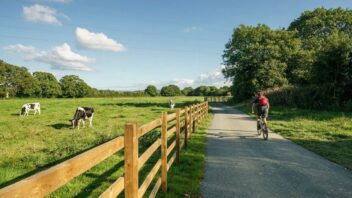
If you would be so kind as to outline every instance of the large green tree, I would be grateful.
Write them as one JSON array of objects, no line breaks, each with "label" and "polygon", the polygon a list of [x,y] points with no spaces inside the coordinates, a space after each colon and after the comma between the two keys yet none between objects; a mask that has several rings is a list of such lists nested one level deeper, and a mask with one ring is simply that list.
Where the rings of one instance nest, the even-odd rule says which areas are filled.
[{"label": "large green tree", "polygon": [[60,83],[62,90],[62,96],[71,98],[71,97],[75,98],[76,97],[84,97],[89,95],[91,90],[91,87],[90,87],[81,79],[77,76],[75,75],[66,75],[60,79]]},{"label": "large green tree", "polygon": [[301,44],[300,39],[295,37],[295,33],[281,29],[277,30],[273,30],[265,25],[259,25],[255,27],[242,25],[235,29],[229,42],[226,44],[223,59],[225,67],[223,71],[224,76],[233,80],[233,88],[236,99],[240,100],[248,98],[255,92],[264,89],[277,87],[287,85],[289,78],[293,78],[294,72],[297,68],[296,66],[291,64],[295,63],[297,58],[300,58]]},{"label": "large green tree", "polygon": [[296,54],[297,58],[293,60],[292,64],[295,68],[292,70],[288,70],[291,74],[290,82],[293,84],[308,84],[314,74],[313,65],[318,65],[320,61],[318,57],[322,50],[327,50],[325,48],[327,41],[334,32],[341,32],[350,37],[352,36],[352,10],[339,8],[328,9],[324,8],[318,8],[312,11],[306,11],[301,14],[301,16],[294,20],[289,26],[288,30],[296,33],[297,37],[301,39],[302,43],[302,48],[301,53]]},{"label": "large green tree", "polygon": [[33,74],[34,78],[38,80],[39,81],[39,85],[41,89],[41,96],[44,97],[48,97],[48,98],[60,96],[62,92],[61,89],[61,87],[54,75],[52,73],[42,72],[34,72]]},{"label": "large green tree", "polygon": [[154,85],[148,85],[144,91],[145,94],[150,96],[154,97],[159,95],[159,93],[157,89]]},{"label": "large green tree", "polygon": [[193,91],[193,88],[191,87],[186,87],[182,89],[182,94],[186,96],[191,96]]},{"label": "large green tree", "polygon": [[338,8],[327,9],[322,7],[323,8],[318,8],[312,11],[306,11],[301,14],[301,16],[294,20],[290,25],[288,29],[292,31],[297,31],[297,35],[302,39],[303,43],[303,47],[306,49],[310,49],[314,51],[318,51],[325,45],[325,41],[332,33],[336,31],[343,32],[351,37],[352,35],[352,10],[348,9]]},{"label": "large green tree", "polygon": [[170,85],[162,87],[161,91],[160,92],[161,95],[164,96],[178,96],[182,95],[180,88],[176,85]]},{"label": "large green tree", "polygon": [[13,95],[17,96],[18,97],[24,97],[35,96],[39,94],[40,94],[40,90],[39,83],[28,71],[26,67],[20,67],[12,65],[0,60],[0,88],[3,93],[4,96]]},{"label": "large green tree", "polygon": [[344,105],[344,103],[348,101],[352,101],[352,39],[345,33],[335,31],[337,32],[332,32],[330,36],[326,40],[325,46],[321,50],[318,54],[317,62],[313,66],[312,79],[312,83],[316,85],[325,93],[325,98],[330,98],[335,104],[333,105]]}]

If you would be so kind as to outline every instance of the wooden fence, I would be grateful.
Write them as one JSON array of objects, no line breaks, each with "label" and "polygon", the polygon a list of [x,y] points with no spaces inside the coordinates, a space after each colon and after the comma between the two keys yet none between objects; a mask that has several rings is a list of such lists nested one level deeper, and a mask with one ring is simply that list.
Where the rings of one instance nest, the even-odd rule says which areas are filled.
[{"label": "wooden fence", "polygon": [[212,103],[223,102],[227,102],[231,100],[232,100],[233,97],[231,96],[207,96],[203,98],[206,99],[204,100]]},{"label": "wooden fence", "polygon": [[[155,197],[161,185],[163,191],[166,192],[167,188],[167,173],[174,161],[178,162],[180,158],[180,151],[183,147],[187,147],[188,140],[201,121],[208,114],[208,102],[206,101],[201,103],[187,107],[184,109],[177,109],[175,113],[169,114],[163,112],[160,118],[139,127],[137,123],[126,123],[125,128],[124,135],[116,138],[52,167],[4,188],[0,190],[0,197],[42,197],[56,190],[71,180],[87,171],[101,162],[124,148],[124,165],[125,175],[119,178],[104,192],[99,196],[103,198],[117,196],[124,190],[125,198],[132,198],[143,197],[149,187],[156,176],[158,177],[148,197]],[[145,152],[139,155],[139,138],[159,127],[161,128],[161,137],[156,140]],[[161,146],[161,156],[148,174],[139,187],[139,172],[143,166],[152,155]],[[176,136],[175,140],[168,146],[168,139],[174,135]],[[168,159],[168,157],[171,153],[175,153]],[[158,176],[159,169],[162,170]]]}]

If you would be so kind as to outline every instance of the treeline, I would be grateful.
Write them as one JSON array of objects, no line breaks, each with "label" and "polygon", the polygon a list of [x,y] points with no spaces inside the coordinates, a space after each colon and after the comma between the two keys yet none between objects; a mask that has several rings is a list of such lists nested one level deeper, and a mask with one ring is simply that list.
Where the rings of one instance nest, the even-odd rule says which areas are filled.
[{"label": "treeline", "polygon": [[38,72],[30,73],[27,68],[13,65],[0,60],[0,96],[5,98],[14,97],[36,97],[55,98],[59,97],[66,98],[97,97],[129,97],[152,96],[225,96],[230,94],[230,88],[226,86],[219,88],[212,86],[201,86],[194,89],[191,87],[187,87],[182,90],[177,85],[169,85],[162,87],[160,91],[154,86],[150,85],[143,91],[126,91],[104,90],[100,90],[90,87],[86,82],[75,75],[68,75],[64,76],[58,81],[53,74],[45,72]]},{"label": "treeline", "polygon": [[68,75],[64,76],[58,81],[53,74],[45,72],[35,72],[31,74],[26,67],[20,67],[12,65],[0,60],[0,93],[1,97],[9,98],[10,97],[38,97],[53,98],[57,97],[70,98],[93,97],[113,97],[126,96],[128,97],[145,96],[144,91],[124,91],[104,90],[100,90],[90,87],[85,81],[74,75]]},{"label": "treeline", "polygon": [[225,66],[223,73],[227,78],[231,78],[233,83],[233,93],[235,100],[241,101],[252,97],[254,93],[263,90],[273,90],[268,95],[278,104],[317,108],[342,108],[352,106],[352,11],[348,9],[337,8],[333,9],[318,8],[312,11],[304,11],[300,17],[294,20],[287,29],[271,29],[266,25],[248,26],[242,25],[235,28],[231,38],[225,47],[223,58]]},{"label": "treeline", "polygon": [[143,91],[146,95],[154,97],[155,96],[231,96],[231,92],[230,87],[226,86],[225,86],[218,88],[214,86],[200,86],[194,89],[191,87],[186,87],[181,90],[177,85],[169,85],[162,87],[160,91],[154,85],[150,85]]}]

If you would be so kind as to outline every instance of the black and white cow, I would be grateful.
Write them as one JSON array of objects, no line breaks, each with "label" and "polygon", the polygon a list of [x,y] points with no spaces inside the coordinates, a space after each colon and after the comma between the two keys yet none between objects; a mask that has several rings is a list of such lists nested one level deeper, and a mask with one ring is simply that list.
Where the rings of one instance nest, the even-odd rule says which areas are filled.
[{"label": "black and white cow", "polygon": [[34,115],[38,112],[40,116],[41,111],[40,108],[40,103],[26,103],[28,104],[24,104],[21,109],[20,114],[20,116],[27,116],[29,115],[29,111],[34,111]]},{"label": "black and white cow", "polygon": [[171,109],[174,109],[175,105],[175,101],[172,99],[170,99],[169,104]]},{"label": "black and white cow", "polygon": [[77,127],[79,129],[80,124],[82,121],[83,125],[84,127],[85,125],[85,120],[88,119],[90,123],[89,126],[92,127],[92,124],[94,112],[94,108],[90,107],[78,107],[75,112],[73,119],[69,120],[71,123],[73,128]]}]

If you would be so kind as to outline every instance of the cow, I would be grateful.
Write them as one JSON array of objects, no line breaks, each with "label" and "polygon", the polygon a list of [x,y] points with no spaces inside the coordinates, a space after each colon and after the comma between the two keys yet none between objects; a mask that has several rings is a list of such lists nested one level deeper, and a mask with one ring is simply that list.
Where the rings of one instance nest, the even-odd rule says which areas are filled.
[{"label": "cow", "polygon": [[79,128],[81,122],[82,122],[84,127],[85,125],[85,120],[88,119],[89,119],[89,126],[92,127],[92,124],[94,112],[94,108],[90,107],[78,107],[75,112],[73,119],[69,120],[71,122],[72,128],[78,127],[76,128],[80,129]]},{"label": "cow", "polygon": [[20,116],[27,116],[29,115],[29,111],[34,111],[34,115],[36,115],[37,111],[38,112],[40,116],[41,111],[40,108],[40,103],[27,103],[23,105],[20,112]]},{"label": "cow", "polygon": [[174,109],[175,105],[175,101],[172,99],[170,99],[169,104],[171,109]]}]

